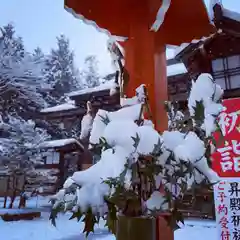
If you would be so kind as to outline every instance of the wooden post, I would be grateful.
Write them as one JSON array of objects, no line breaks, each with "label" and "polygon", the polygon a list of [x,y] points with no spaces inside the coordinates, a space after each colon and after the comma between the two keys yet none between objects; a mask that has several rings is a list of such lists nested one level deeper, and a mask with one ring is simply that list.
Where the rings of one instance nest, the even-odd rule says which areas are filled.
[{"label": "wooden post", "polygon": [[167,73],[166,68],[167,70],[166,55],[166,50],[165,46],[158,46],[154,45],[156,46],[156,50],[154,58],[155,62],[155,82],[154,80],[155,91],[156,113],[156,127],[158,131],[162,133],[165,129],[166,131],[168,127],[168,119],[164,104],[168,99],[168,90]]},{"label": "wooden post", "polygon": [[174,238],[174,233],[172,229],[168,225],[166,219],[165,220],[164,216],[159,216],[156,220],[156,240],[173,240]]},{"label": "wooden post", "polygon": [[135,9],[138,13],[132,21],[132,25],[130,27],[130,36],[125,45],[126,58],[126,62],[125,66],[129,73],[130,77],[130,81],[128,85],[127,94],[129,97],[135,95],[135,89],[141,84],[145,84],[149,95],[149,101],[154,120],[155,125],[157,130],[161,132],[167,129],[167,115],[164,106],[164,101],[168,100],[167,89],[166,64],[165,46],[160,44],[156,41],[156,37],[155,33],[150,31],[150,26],[147,24],[146,17],[148,6],[146,4],[146,8],[142,8]]},{"label": "wooden post", "polygon": [[65,153],[61,151],[59,153],[59,182],[57,191],[58,190],[62,188],[65,181],[64,177],[65,175],[65,161],[64,157]]}]

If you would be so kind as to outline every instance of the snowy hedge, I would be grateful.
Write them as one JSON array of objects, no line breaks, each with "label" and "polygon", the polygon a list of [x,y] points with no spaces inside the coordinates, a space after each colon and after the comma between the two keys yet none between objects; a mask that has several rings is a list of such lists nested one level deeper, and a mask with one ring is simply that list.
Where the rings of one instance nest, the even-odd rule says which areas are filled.
[{"label": "snowy hedge", "polygon": [[[219,129],[216,120],[223,107],[221,103],[222,90],[213,80],[210,74],[202,74],[192,85],[188,103],[191,120],[188,124],[181,122],[181,118],[175,118],[175,127],[160,134],[155,130],[151,121],[143,119],[143,111],[147,101],[144,97],[144,85],[137,89],[137,96],[132,99],[125,99],[123,108],[114,112],[99,110],[93,120],[91,127],[87,124],[90,135],[90,147],[102,156],[98,162],[87,170],[76,172],[66,181],[63,188],[53,198],[53,209],[50,217],[54,224],[58,212],[73,211],[73,218],[81,219],[84,215],[85,228],[84,232],[88,233],[94,229],[94,225],[98,222],[100,218],[104,218],[110,231],[115,232],[117,214],[123,214],[130,217],[143,216],[155,216],[161,212],[170,211],[175,223],[182,219],[178,211],[178,204],[186,192],[202,181],[207,179],[211,185],[218,181],[218,176],[210,167],[211,160],[210,156],[214,148],[212,137],[212,133]],[[168,112],[173,110],[168,106]]]}]

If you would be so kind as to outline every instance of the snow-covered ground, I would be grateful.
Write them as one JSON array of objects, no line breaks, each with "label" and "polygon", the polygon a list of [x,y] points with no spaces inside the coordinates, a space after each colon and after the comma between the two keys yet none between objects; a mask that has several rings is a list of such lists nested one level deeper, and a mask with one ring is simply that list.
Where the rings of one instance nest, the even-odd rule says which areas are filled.
[{"label": "snow-covered ground", "polygon": [[[68,219],[70,215],[61,215],[58,220],[56,228],[52,226],[48,220],[49,214],[44,212],[41,219],[32,221],[6,222],[0,221],[0,225],[1,239],[8,240],[31,240],[85,240],[83,233],[82,235],[83,224],[78,222],[74,220],[69,221]],[[214,223],[203,221],[187,221],[185,227],[175,232],[175,240],[201,240],[204,235],[207,239],[216,240],[217,238],[216,229]],[[91,234],[89,237],[90,240],[115,240],[115,237],[108,233],[104,226],[103,222],[95,229],[95,234]]]},{"label": "snow-covered ground", "polygon": [[[82,234],[83,224],[74,220],[68,220],[71,215],[67,214],[63,215],[60,215],[57,221],[57,227],[52,226],[49,220],[49,213],[45,207],[42,213],[42,218],[31,221],[5,222],[0,219],[0,239],[7,240],[85,240],[84,234]],[[203,220],[189,220],[185,222],[185,226],[175,232],[175,240],[202,240],[202,236],[207,236],[206,239],[217,240],[217,233],[215,223],[211,221]],[[115,240],[115,237],[108,233],[107,229],[104,226],[104,222],[101,222],[98,227],[96,227],[94,235],[90,233],[89,240]],[[27,202],[27,208],[39,209],[43,206],[48,205],[48,199],[39,197],[38,200],[35,198],[33,198]],[[3,203],[3,199],[0,199],[0,212],[4,211],[1,208]],[[17,206],[18,202],[17,200],[14,206]],[[10,211],[18,211],[15,207],[15,210]]]}]

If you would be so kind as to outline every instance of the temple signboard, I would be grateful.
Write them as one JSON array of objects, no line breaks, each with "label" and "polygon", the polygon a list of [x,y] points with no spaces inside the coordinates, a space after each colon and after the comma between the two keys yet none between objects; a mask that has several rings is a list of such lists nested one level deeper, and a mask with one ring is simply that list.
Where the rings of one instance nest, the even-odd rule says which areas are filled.
[{"label": "temple signboard", "polygon": [[218,239],[225,240],[236,240],[240,239],[240,119],[239,115],[240,111],[240,98],[223,100],[224,109],[219,116],[218,123],[222,133],[222,137],[221,138],[217,132],[215,136],[218,144],[215,153],[212,155],[213,159],[213,168],[218,174],[220,178],[220,182],[214,185],[214,191],[215,209],[218,234]]}]

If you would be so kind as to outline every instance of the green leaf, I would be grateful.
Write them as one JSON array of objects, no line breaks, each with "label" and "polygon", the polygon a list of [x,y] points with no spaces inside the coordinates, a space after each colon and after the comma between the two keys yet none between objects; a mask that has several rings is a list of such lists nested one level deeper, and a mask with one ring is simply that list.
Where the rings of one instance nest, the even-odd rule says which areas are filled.
[{"label": "green leaf", "polygon": [[139,178],[138,173],[138,167],[137,163],[138,162],[134,163],[131,165],[132,175],[132,182],[136,182],[138,179]]},{"label": "green leaf", "polygon": [[119,178],[121,183],[124,183],[126,174],[128,169],[128,163],[127,165],[126,163],[125,168],[121,174],[120,174]]},{"label": "green leaf", "polygon": [[170,105],[168,101],[165,101],[164,103],[164,107],[165,111],[169,113],[170,111],[171,113],[171,110]]},{"label": "green leaf", "polygon": [[204,112],[204,107],[202,99],[201,101],[196,101],[196,107],[193,108],[195,113],[193,117],[197,124],[201,125],[203,123],[205,115]]},{"label": "green leaf", "polygon": [[55,227],[56,227],[56,223],[57,213],[52,211],[51,212],[49,219],[50,220],[52,225]]},{"label": "green leaf", "polygon": [[213,137],[211,138],[212,144],[216,147],[217,146],[217,142],[215,138]]},{"label": "green leaf", "polygon": [[184,219],[182,213],[177,210],[177,208],[175,208],[172,212],[172,214],[167,219],[168,224],[173,230],[174,231],[180,228],[178,224],[178,222],[180,222],[184,224]]},{"label": "green leaf", "polygon": [[115,205],[109,202],[107,203],[108,207],[108,212],[106,220],[105,226],[107,226],[109,231],[114,234],[116,234],[117,218],[117,210]]},{"label": "green leaf", "polygon": [[54,208],[52,208],[49,219],[51,221],[52,225],[56,227],[56,220],[58,213],[62,212],[64,209],[64,207],[62,203],[60,203]]},{"label": "green leaf", "polygon": [[109,124],[110,120],[108,117],[109,116],[104,117],[100,115],[99,116],[104,124],[107,125]]},{"label": "green leaf", "polygon": [[72,216],[68,219],[71,220],[75,218],[77,218],[78,223],[79,222],[83,214],[82,213],[80,209],[79,207],[77,212],[73,212]]},{"label": "green leaf", "polygon": [[136,134],[136,137],[130,137],[133,139],[134,143],[133,145],[135,149],[138,147],[140,140],[140,138],[138,134]]},{"label": "green leaf", "polygon": [[154,144],[154,148],[152,154],[154,156],[160,156],[161,152],[162,154],[161,146],[162,148],[162,144],[160,139],[159,137],[158,142],[157,144]]},{"label": "green leaf", "polygon": [[92,212],[92,210],[90,207],[87,212],[86,211],[85,216],[83,220],[81,221],[85,223],[85,224],[84,228],[83,233],[86,233],[86,237],[88,236],[90,232],[94,232],[94,226],[97,222],[96,218]]},{"label": "green leaf", "polygon": [[216,122],[217,130],[216,130],[218,134],[219,132],[219,138],[217,144],[216,142],[216,147],[223,144],[225,141],[225,139],[223,133],[219,124],[217,123],[219,122]]},{"label": "green leaf", "polygon": [[113,148],[108,144],[106,139],[103,137],[102,136],[99,140],[99,145],[100,145],[102,150],[105,150]]}]

